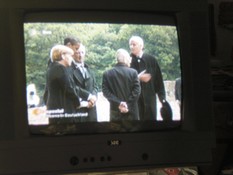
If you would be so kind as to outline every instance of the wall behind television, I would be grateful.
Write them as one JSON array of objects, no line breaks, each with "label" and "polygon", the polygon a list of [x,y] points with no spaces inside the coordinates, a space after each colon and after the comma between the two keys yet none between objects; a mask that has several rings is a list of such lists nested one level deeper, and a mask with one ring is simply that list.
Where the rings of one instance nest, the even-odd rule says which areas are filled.
[{"label": "wall behind television", "polygon": [[233,12],[232,14],[233,8],[233,1],[231,0],[210,0],[208,1],[210,5],[211,7],[212,5],[212,16],[210,16],[212,19],[213,25],[211,29],[212,30],[211,34],[211,36],[213,40],[211,41],[216,43],[212,43],[213,51],[212,49],[211,59],[213,66],[217,65],[220,66],[233,65]]}]

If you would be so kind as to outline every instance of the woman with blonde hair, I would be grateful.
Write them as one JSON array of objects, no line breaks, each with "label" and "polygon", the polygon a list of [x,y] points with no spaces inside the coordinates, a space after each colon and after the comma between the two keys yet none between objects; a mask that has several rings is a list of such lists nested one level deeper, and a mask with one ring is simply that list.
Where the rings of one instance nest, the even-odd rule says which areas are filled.
[{"label": "woman with blonde hair", "polygon": [[47,71],[47,83],[48,97],[46,103],[47,108],[48,112],[51,117],[49,121],[60,121],[58,120],[53,120],[53,119],[63,115],[68,114],[75,113],[76,109],[80,105],[79,96],[72,79],[70,75],[69,69],[67,69],[71,64],[73,60],[72,54],[73,55],[74,54],[73,50],[66,46],[62,45],[57,45],[52,48],[50,53],[51,63]]}]

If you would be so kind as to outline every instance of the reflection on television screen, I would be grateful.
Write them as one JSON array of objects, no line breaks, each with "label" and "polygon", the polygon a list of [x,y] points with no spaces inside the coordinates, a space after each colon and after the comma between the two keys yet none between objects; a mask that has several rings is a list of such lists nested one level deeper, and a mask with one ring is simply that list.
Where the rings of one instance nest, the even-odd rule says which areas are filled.
[{"label": "reflection on television screen", "polygon": [[[181,123],[181,111],[182,107],[181,84],[181,74],[179,48],[177,29],[175,25],[169,25],[121,24],[99,23],[49,23],[29,22],[24,24],[25,49],[27,92],[28,118],[28,123],[31,129],[32,133],[53,134],[101,133],[104,132],[129,132],[146,131],[160,129],[177,128]],[[104,87],[103,78],[104,73],[116,67],[117,62],[116,55],[117,50],[121,48],[131,55],[132,59],[130,67],[135,70],[135,55],[133,55],[129,40],[132,36],[139,36],[144,40],[143,52],[151,55],[155,58],[160,69],[162,79],[160,83],[164,85],[164,99],[160,99],[161,88],[154,97],[157,103],[150,103],[146,101],[154,95],[145,95],[146,90],[155,88],[159,84],[157,68],[150,63],[137,61],[136,64],[145,64],[137,70],[138,75],[143,72],[142,68],[146,65],[145,73],[154,74],[150,80],[154,82],[155,87],[149,87],[148,83],[140,81],[140,91],[135,95],[136,91],[134,88],[133,80],[125,74],[122,75],[121,69],[117,69],[120,73],[112,77],[109,71],[106,80]],[[69,66],[69,50],[53,47],[64,44],[73,50],[72,61]],[[139,97],[132,100],[138,104],[136,110],[125,98],[133,95]],[[141,101],[146,108],[143,108],[145,116],[142,114],[139,103],[141,96],[148,96]],[[128,115],[128,111],[137,112],[138,109],[138,115],[132,117]],[[76,87],[72,90],[60,90],[64,87]],[[111,109],[118,109],[118,113],[111,112]],[[84,71],[81,70],[82,61],[84,64]],[[78,42],[72,43],[73,37]],[[62,65],[59,59],[59,53],[62,60]],[[148,111],[155,109],[155,112]],[[133,84],[128,84],[130,80]],[[103,94],[103,86],[105,90]],[[115,118],[111,117],[115,114]],[[119,78],[120,80],[114,81]]]}]

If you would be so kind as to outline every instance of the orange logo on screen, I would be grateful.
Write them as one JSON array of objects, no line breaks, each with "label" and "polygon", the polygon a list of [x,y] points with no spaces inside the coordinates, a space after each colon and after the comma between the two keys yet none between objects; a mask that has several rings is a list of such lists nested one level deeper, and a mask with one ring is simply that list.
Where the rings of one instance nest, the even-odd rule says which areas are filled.
[{"label": "orange logo on screen", "polygon": [[178,168],[165,168],[164,170],[167,175],[179,175],[180,171],[180,169]]}]

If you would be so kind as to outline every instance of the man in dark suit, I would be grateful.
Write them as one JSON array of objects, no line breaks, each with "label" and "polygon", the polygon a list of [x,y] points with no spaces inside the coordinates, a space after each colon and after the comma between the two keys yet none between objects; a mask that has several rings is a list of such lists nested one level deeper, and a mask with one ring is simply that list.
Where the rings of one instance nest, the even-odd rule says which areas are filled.
[{"label": "man in dark suit", "polygon": [[131,52],[132,59],[131,66],[133,68],[139,73],[139,77],[141,86],[141,93],[138,101],[140,120],[156,120],[157,114],[157,104],[156,95],[157,95],[161,103],[166,100],[165,99],[165,90],[161,71],[158,63],[155,57],[152,56],[143,52],[144,47],[144,43],[142,38],[138,36],[132,36],[129,41],[129,44]]},{"label": "man in dark suit", "polygon": [[[80,99],[81,106],[77,109],[77,113],[81,113],[82,117],[77,118],[78,122],[96,122],[97,120],[96,102],[97,98],[98,89],[94,73],[93,73],[89,67],[85,62],[85,58],[86,50],[84,45],[80,44],[78,49],[77,50],[77,55],[72,58],[74,58],[74,62],[72,64],[72,73],[73,79],[77,88],[78,88]],[[64,44],[69,45],[69,42]]]},{"label": "man in dark suit", "polygon": [[129,54],[126,50],[122,49],[119,49],[116,54],[117,62],[117,64],[111,69],[105,72],[104,71],[103,78],[102,87],[104,96],[107,98],[110,103],[110,121],[133,120],[139,120],[139,116],[137,102],[140,92],[140,85],[137,72],[133,69],[129,68],[131,60],[131,58]]}]

